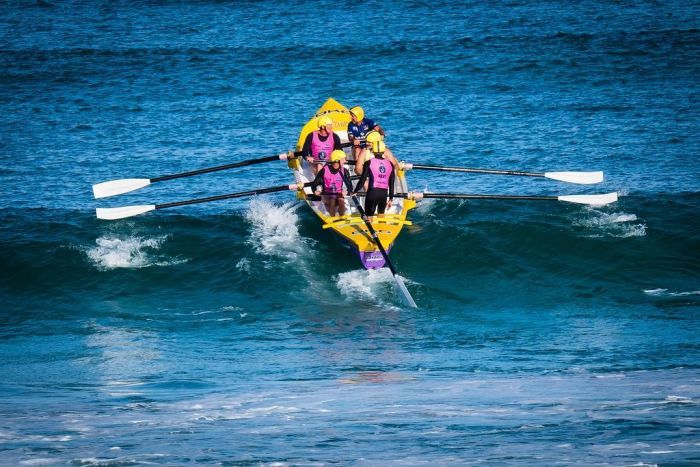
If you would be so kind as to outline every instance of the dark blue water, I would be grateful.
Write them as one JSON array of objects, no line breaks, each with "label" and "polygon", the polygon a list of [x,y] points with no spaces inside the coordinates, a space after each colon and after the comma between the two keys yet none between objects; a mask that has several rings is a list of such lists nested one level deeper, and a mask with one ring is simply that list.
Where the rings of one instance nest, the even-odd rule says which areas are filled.
[{"label": "dark blue water", "polygon": [[[278,464],[534,464],[687,465],[700,462],[700,168],[700,4],[696,2],[276,2],[39,2],[0,2],[0,261],[0,463],[5,465]],[[90,185],[115,178],[151,177],[275,154],[293,147],[303,124],[329,96],[349,106],[359,104],[387,130],[387,141],[399,159],[419,163],[536,171],[604,170],[606,181],[592,187],[516,177],[411,172],[408,181],[415,189],[444,192],[550,195],[619,192],[619,202],[600,208],[553,202],[479,201],[423,201],[391,252],[420,309],[403,308],[387,271],[365,271],[290,193],[177,208],[114,222],[95,220],[94,207],[167,202],[289,183],[291,175],[282,162],[161,183],[130,194],[94,201]]]}]

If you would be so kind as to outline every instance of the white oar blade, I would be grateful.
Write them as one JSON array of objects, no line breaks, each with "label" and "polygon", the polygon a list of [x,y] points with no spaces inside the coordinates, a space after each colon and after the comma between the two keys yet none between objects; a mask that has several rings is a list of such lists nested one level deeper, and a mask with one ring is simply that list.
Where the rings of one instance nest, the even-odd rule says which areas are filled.
[{"label": "white oar blade", "polygon": [[113,208],[97,208],[96,211],[97,218],[107,220],[113,220],[125,218],[148,212],[156,209],[156,205],[137,205],[133,206],[129,206]]},{"label": "white oar blade", "polygon": [[595,184],[603,181],[603,171],[597,171],[595,172],[547,172],[543,175],[547,178],[570,183],[581,184]]},{"label": "white oar blade", "polygon": [[618,196],[616,192],[611,193],[595,195],[575,195],[559,196],[558,199],[560,201],[564,201],[574,203],[591,205],[596,206],[600,206],[612,203],[618,201]]},{"label": "white oar blade", "polygon": [[93,186],[94,198],[102,198],[122,194],[142,188],[150,184],[150,179],[121,179],[100,183]]},{"label": "white oar blade", "polygon": [[402,278],[397,274],[394,277],[399,290],[401,294],[403,299],[407,305],[414,308],[418,308],[417,304],[416,304],[405,285]]}]

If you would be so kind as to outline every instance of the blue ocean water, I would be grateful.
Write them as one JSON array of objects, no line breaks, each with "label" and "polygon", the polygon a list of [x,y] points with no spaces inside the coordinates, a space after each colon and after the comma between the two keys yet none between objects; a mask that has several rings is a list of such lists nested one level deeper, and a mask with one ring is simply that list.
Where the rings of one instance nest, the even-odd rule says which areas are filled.
[{"label": "blue ocean water", "polygon": [[[507,1],[503,2],[389,1],[336,2],[100,1],[0,2],[0,260],[0,465],[88,465],[195,464],[243,465],[376,464],[690,465],[700,462],[700,221],[700,110],[700,2]],[[167,202],[288,183],[291,175],[282,162],[166,182],[126,195],[94,201],[90,185],[115,178],[151,177],[275,154],[293,147],[303,124],[329,96],[349,106],[359,104],[387,130],[387,142],[399,159],[417,163],[536,171],[604,170],[606,182],[592,187],[504,176],[411,172],[408,181],[415,189],[439,192],[534,194],[621,193],[619,202],[600,209],[562,203],[501,201],[424,201],[390,254],[420,309],[403,308],[388,271],[365,271],[290,193],[178,208],[113,222],[95,220],[94,207]]]}]

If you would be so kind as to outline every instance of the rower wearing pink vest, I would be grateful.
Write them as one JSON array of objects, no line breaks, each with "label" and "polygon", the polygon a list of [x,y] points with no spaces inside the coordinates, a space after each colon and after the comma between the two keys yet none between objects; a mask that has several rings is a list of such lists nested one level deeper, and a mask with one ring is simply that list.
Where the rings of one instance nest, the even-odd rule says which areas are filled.
[{"label": "rower wearing pink vest", "polygon": [[324,115],[317,119],[318,130],[308,134],[305,140],[302,150],[302,157],[310,164],[312,164],[312,170],[315,176],[325,163],[329,162],[332,151],[336,149],[341,149],[341,142],[339,136],[332,131],[333,122],[330,116]]},{"label": "rower wearing pink vest", "polygon": [[[366,161],[372,157],[371,150],[371,146],[378,141],[383,141],[383,135],[377,131],[371,131],[364,137],[368,147],[361,148],[355,157],[355,173],[360,174]],[[391,162],[395,168],[398,167],[398,162],[390,149],[385,146],[383,157]]]},{"label": "rower wearing pink vest", "polygon": [[345,158],[345,153],[340,149],[332,151],[329,164],[321,168],[311,186],[312,191],[321,195],[324,204],[330,216],[340,215],[344,215],[346,210],[344,196],[344,192],[352,190],[352,186],[349,184],[350,176],[348,170],[342,167],[341,161]]},{"label": "rower wearing pink vest", "polygon": [[386,209],[391,207],[394,193],[395,171],[393,164],[387,159],[383,158],[386,147],[382,141],[372,142],[372,151],[375,157],[364,162],[362,174],[355,188],[355,193],[364,186],[365,180],[369,180],[365,200],[365,210],[366,214],[370,219],[374,216],[375,210],[380,214],[384,214]]}]

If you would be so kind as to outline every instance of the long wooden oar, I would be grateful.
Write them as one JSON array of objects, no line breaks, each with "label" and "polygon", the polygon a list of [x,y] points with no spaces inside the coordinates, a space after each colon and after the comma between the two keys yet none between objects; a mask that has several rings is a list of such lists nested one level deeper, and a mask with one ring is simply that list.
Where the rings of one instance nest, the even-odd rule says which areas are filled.
[{"label": "long wooden oar", "polygon": [[545,172],[541,173],[510,170],[485,169],[462,167],[437,166],[414,164],[402,162],[401,167],[405,170],[424,170],[439,171],[462,172],[485,174],[508,175],[518,176],[541,177],[570,183],[581,184],[595,184],[603,181],[603,171],[585,172],[572,172],[568,171],[562,172]]},{"label": "long wooden oar", "polygon": [[432,193],[410,192],[406,193],[395,194],[394,196],[418,200],[431,198],[436,199],[493,199],[516,200],[558,201],[561,201],[596,206],[600,206],[612,203],[618,200],[617,192],[604,194],[586,195],[537,196],[521,195],[502,195],[480,194],[446,193]]},{"label": "long wooden oar", "polygon": [[209,197],[167,203],[161,204],[128,206],[112,208],[96,208],[97,219],[113,220],[125,218],[137,215],[151,211],[192,204],[236,198],[283,191],[288,190],[297,190],[312,184],[310,182],[302,185],[297,184],[283,185],[235,193],[226,194]]},{"label": "long wooden oar", "polygon": [[[374,242],[377,246],[384,259],[385,263],[388,267],[392,274],[399,290],[406,304],[417,309],[417,305],[410,294],[404,283],[402,278],[398,274],[395,268],[390,260],[386,251],[383,246],[377,233],[373,227],[355,193],[351,197],[356,208],[360,214]],[[347,176],[345,174],[343,169],[341,171],[344,181],[351,191],[353,194],[354,192],[351,183]]]},{"label": "long wooden oar", "polygon": [[[275,161],[289,159],[289,153],[282,153],[277,155],[266,157],[247,160],[229,164],[206,168],[180,173],[161,176],[153,178],[136,178],[113,180],[93,185],[94,198],[102,198],[127,193],[147,186],[153,183],[175,179],[189,177],[219,171]],[[300,151],[294,152],[294,157],[299,157],[303,153]],[[340,147],[346,147],[351,145],[351,143],[343,143]]]}]

